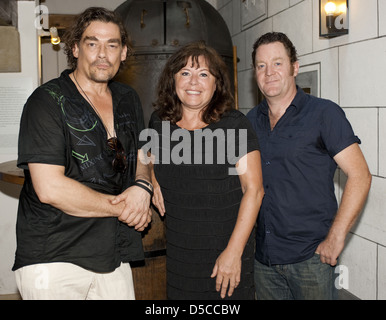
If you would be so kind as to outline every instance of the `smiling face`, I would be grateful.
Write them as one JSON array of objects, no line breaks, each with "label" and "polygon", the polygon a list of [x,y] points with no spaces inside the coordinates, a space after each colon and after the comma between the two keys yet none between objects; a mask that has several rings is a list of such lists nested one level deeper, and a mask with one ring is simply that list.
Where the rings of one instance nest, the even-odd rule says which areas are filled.
[{"label": "smiling face", "polygon": [[268,100],[277,98],[281,99],[291,95],[296,91],[295,77],[297,76],[299,69],[299,63],[297,62],[292,64],[285,48],[283,44],[279,42],[275,42],[262,45],[256,50],[255,72],[258,85],[261,91]]},{"label": "smiling face", "polygon": [[200,111],[206,108],[210,102],[216,90],[216,78],[209,72],[209,68],[203,56],[199,56],[198,61],[198,66],[190,57],[185,67],[184,67],[175,74],[175,87],[178,98],[180,99],[182,108],[194,109],[195,110]]},{"label": "smiling face", "polygon": [[77,71],[85,75],[90,79],[96,82],[107,82],[113,78],[118,71],[121,61],[125,60],[127,52],[127,46],[122,47],[119,26],[111,22],[107,23],[99,21],[93,21],[85,30],[79,44],[75,44],[73,50],[73,54],[78,60],[77,67]]}]

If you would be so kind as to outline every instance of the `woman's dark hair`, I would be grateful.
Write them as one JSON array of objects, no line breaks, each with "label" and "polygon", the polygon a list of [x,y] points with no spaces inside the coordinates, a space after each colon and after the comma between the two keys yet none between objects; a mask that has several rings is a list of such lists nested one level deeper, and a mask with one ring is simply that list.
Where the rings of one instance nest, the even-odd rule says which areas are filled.
[{"label": "woman's dark hair", "polygon": [[203,111],[201,116],[201,120],[208,124],[219,121],[222,115],[234,107],[234,99],[232,95],[228,69],[222,57],[212,48],[206,45],[203,41],[188,44],[177,51],[169,58],[160,76],[157,88],[157,98],[154,105],[161,119],[169,121],[174,124],[181,120],[182,116],[182,111],[181,102],[177,95],[175,87],[175,76],[180,70],[186,66],[190,58],[192,59],[192,66],[199,68],[199,56],[204,58],[211,74],[215,77],[216,89],[211,101]]},{"label": "woman's dark hair", "polygon": [[[74,57],[72,51],[75,45],[75,44],[79,45],[83,34],[86,29],[92,22],[97,21],[108,23],[110,22],[115,24],[119,27],[120,31],[121,41],[122,46],[127,46],[128,50],[127,57],[131,54],[132,50],[130,46],[127,32],[121,21],[119,16],[113,12],[101,7],[90,7],[78,16],[70,28],[66,30],[66,31],[63,37],[63,41],[65,44],[64,51],[67,56],[67,60],[70,67],[75,70],[77,66],[77,58]],[[122,61],[121,66],[126,62]]]},{"label": "woman's dark hair", "polygon": [[268,44],[276,42],[279,42],[283,44],[286,50],[292,64],[298,61],[297,52],[295,47],[288,37],[283,33],[279,32],[269,32],[271,33],[267,33],[262,36],[254,43],[253,48],[252,57],[252,61],[254,68],[256,67],[255,62],[257,49],[262,45]]}]

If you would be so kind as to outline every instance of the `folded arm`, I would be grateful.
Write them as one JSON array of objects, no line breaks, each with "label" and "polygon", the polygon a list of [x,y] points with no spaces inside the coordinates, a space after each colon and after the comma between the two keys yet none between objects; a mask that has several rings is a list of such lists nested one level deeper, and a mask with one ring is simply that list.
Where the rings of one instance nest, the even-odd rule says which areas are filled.
[{"label": "folded arm", "polygon": [[42,203],[48,204],[70,215],[74,216],[87,218],[96,217],[118,217],[123,209],[123,204],[113,205],[111,202],[114,196],[97,192],[90,188],[75,180],[65,176],[65,169],[63,166],[37,163],[29,163],[29,168],[35,192]]}]

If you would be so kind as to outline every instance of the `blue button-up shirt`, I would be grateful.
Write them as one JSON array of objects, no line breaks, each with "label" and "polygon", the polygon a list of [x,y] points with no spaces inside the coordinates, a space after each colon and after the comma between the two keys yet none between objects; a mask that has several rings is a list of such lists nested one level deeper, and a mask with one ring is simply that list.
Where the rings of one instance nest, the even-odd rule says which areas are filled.
[{"label": "blue button-up shirt", "polygon": [[297,263],[306,260],[312,257],[319,243],[325,239],[337,210],[337,203],[334,190],[334,175],[337,165],[333,158],[338,153],[354,143],[360,143],[359,139],[354,134],[351,126],[341,108],[331,101],[318,98],[304,93],[302,89],[298,89],[297,95],[275,127],[271,130],[266,99],[247,114],[257,134],[261,150],[262,166],[265,195],[259,215],[256,236],[256,260],[268,265]]}]

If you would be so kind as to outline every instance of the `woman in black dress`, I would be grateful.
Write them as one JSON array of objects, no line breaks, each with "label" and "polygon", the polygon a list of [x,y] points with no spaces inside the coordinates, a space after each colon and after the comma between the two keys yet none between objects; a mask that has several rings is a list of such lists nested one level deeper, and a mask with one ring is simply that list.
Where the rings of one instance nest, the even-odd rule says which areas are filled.
[{"label": "woman in black dress", "polygon": [[151,118],[149,126],[158,133],[157,145],[151,151],[154,163],[153,179],[154,191],[153,202],[162,215],[166,214],[167,268],[167,293],[169,299],[217,299],[221,298],[244,299],[254,299],[253,263],[254,257],[254,247],[253,230],[263,196],[263,190],[259,147],[257,139],[246,117],[241,113],[233,109],[234,105],[227,68],[224,62],[215,50],[200,42],[187,45],[171,56],[167,62],[159,80],[157,100],[155,104],[156,109]]}]

